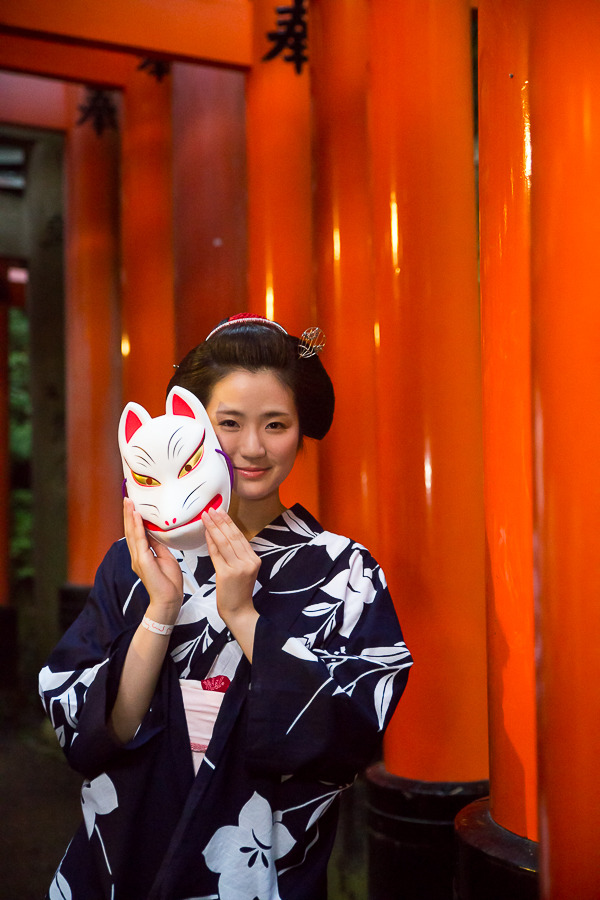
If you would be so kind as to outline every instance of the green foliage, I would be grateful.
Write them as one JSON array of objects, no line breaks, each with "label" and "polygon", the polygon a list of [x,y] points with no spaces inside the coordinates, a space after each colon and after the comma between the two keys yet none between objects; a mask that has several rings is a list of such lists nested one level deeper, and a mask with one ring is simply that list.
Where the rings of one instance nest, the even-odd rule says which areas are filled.
[{"label": "green foliage", "polygon": [[29,384],[29,324],[25,310],[12,307],[9,311],[9,389],[11,484],[11,537],[10,544],[11,578],[14,590],[18,590],[20,584],[33,576],[32,555],[32,494],[30,482],[30,464],[32,443],[31,400]]},{"label": "green foliage", "polygon": [[32,561],[32,494],[31,489],[13,489],[11,497],[12,517],[10,552],[11,563],[13,568],[13,579],[17,582],[28,578],[32,578],[34,573]]},{"label": "green foliage", "polygon": [[12,460],[27,461],[31,458],[31,402],[29,386],[29,325],[26,313],[18,308],[10,308],[9,313],[9,377],[10,391],[9,395],[10,429],[10,452]]}]

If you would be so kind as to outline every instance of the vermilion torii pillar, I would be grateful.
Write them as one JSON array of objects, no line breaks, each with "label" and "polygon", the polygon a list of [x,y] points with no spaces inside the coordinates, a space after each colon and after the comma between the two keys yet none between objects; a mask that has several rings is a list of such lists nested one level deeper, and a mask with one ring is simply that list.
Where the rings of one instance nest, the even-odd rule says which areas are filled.
[{"label": "vermilion torii pillar", "polygon": [[118,419],[125,399],[135,399],[157,415],[171,374],[174,353],[173,272],[170,84],[161,83],[137,66],[139,61],[132,57],[123,100],[119,105],[116,128],[107,127],[98,135],[89,121],[75,125],[86,99],[84,90],[69,86],[71,117],[66,146],[67,215],[67,423],[69,544],[68,549],[68,581],[62,599],[77,608],[92,582],[97,567],[110,544],[122,534],[121,491],[122,473],[116,438]]},{"label": "vermilion torii pillar", "polygon": [[384,765],[369,770],[371,851],[370,898],[446,898],[452,896],[454,815],[471,800],[487,792],[488,767],[479,311],[474,157],[470,9],[468,0],[381,2],[371,4],[371,142],[374,225],[375,290],[379,327],[377,406],[381,500],[377,510],[382,543],[381,557],[415,662],[406,691],[384,742]]},{"label": "vermilion torii pillar", "polygon": [[[296,54],[298,65],[283,58],[292,55],[293,46],[288,46],[271,58],[266,58],[276,47],[267,35],[285,31],[286,15],[279,13],[271,0],[256,0],[253,5],[252,65],[246,76],[247,184],[248,198],[248,310],[278,321],[292,334],[300,335],[306,328],[320,323],[321,310],[317,315],[313,274],[312,183],[310,69],[299,47]],[[315,514],[319,516],[318,465],[317,448],[307,440],[282,493],[286,503],[301,502]],[[331,358],[328,347],[326,361]]]},{"label": "vermilion torii pillar", "polygon": [[595,900],[600,892],[600,858],[597,835],[600,783],[598,777],[598,749],[600,742],[600,655],[596,641],[600,628],[600,414],[600,214],[600,6],[593,0],[533,0],[531,30],[532,208],[532,310],[536,609],[540,652],[538,675],[541,895],[546,900],[564,899]]},{"label": "vermilion torii pillar", "polygon": [[531,120],[529,99],[528,0],[480,0],[478,7],[480,254],[483,396],[488,676],[490,761],[490,799],[473,802],[457,818],[458,873],[456,894],[463,900],[480,896],[522,898],[537,897],[537,786],[533,576],[531,408],[530,209],[532,181]]},{"label": "vermilion torii pillar", "polygon": [[177,62],[171,66],[173,121],[173,205],[176,354],[177,361],[204,339],[220,320],[247,309],[247,253],[245,99],[245,76],[243,72],[217,67]]},{"label": "vermilion torii pillar", "polygon": [[315,250],[319,323],[327,334],[326,365],[336,389],[336,417],[320,454],[321,504],[324,525],[334,531],[351,534],[377,554],[380,534],[380,513],[378,489],[378,442],[376,430],[375,351],[376,306],[373,291],[370,220],[369,157],[367,118],[368,7],[367,0],[319,0],[311,5],[310,46],[314,111],[315,221]]},{"label": "vermilion torii pillar", "polygon": [[165,388],[172,374],[175,354],[172,137],[172,87],[169,75],[161,81],[136,66],[127,81],[123,97],[121,179],[121,233],[123,360],[123,402],[133,400],[142,404],[155,416],[164,412]]},{"label": "vermilion torii pillar", "polygon": [[96,134],[90,121],[76,126],[86,99],[86,90],[77,86],[66,86],[70,118],[65,147],[65,170],[67,186],[66,245],[66,419],[68,530],[67,585],[63,599],[72,595],[74,606],[78,603],[74,591],[83,598],[107,549],[122,533],[121,501],[119,487],[122,475],[116,439],[116,431],[121,407],[119,281],[119,196],[118,192],[119,132],[109,127],[100,135]]},{"label": "vermilion torii pillar", "polygon": [[528,5],[526,0],[482,0],[479,5],[480,90],[479,173],[480,197],[486,537],[489,570],[487,579],[491,782],[490,809],[494,820],[509,830],[532,839],[537,839],[537,802],[532,527],[530,312],[530,207],[532,174],[528,63]]}]

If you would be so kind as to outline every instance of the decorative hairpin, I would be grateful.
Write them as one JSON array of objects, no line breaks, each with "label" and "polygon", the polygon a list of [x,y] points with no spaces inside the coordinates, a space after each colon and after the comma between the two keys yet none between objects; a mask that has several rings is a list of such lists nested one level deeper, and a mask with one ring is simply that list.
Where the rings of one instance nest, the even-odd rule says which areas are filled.
[{"label": "decorative hairpin", "polygon": [[310,327],[304,331],[299,341],[298,352],[300,358],[309,358],[320,353],[324,349],[326,341],[326,337],[323,331],[318,327]]}]

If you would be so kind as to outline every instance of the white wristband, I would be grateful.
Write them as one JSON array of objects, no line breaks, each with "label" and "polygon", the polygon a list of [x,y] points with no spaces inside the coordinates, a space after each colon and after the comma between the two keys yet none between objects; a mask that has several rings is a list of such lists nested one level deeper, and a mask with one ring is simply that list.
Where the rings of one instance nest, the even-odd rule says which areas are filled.
[{"label": "white wristband", "polygon": [[156,622],[144,615],[141,623],[144,628],[153,633],[167,636],[173,633],[174,625],[161,624]]}]

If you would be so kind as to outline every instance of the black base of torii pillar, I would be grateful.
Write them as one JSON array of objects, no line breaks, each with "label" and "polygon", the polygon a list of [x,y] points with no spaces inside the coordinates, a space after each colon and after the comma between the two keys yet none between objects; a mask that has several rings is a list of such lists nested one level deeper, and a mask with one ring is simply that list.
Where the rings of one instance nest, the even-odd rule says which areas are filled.
[{"label": "black base of torii pillar", "polygon": [[366,773],[367,793],[369,868],[368,881],[368,900],[453,900],[453,885],[456,861],[454,827],[455,818],[466,805],[490,792],[488,780],[464,782],[428,782],[399,777],[388,772],[382,762],[369,767]]},{"label": "black base of torii pillar", "polygon": [[455,821],[456,844],[455,900],[537,900],[539,895],[538,874],[538,844],[503,828],[492,819],[489,808],[488,798],[473,802],[459,813]]}]

